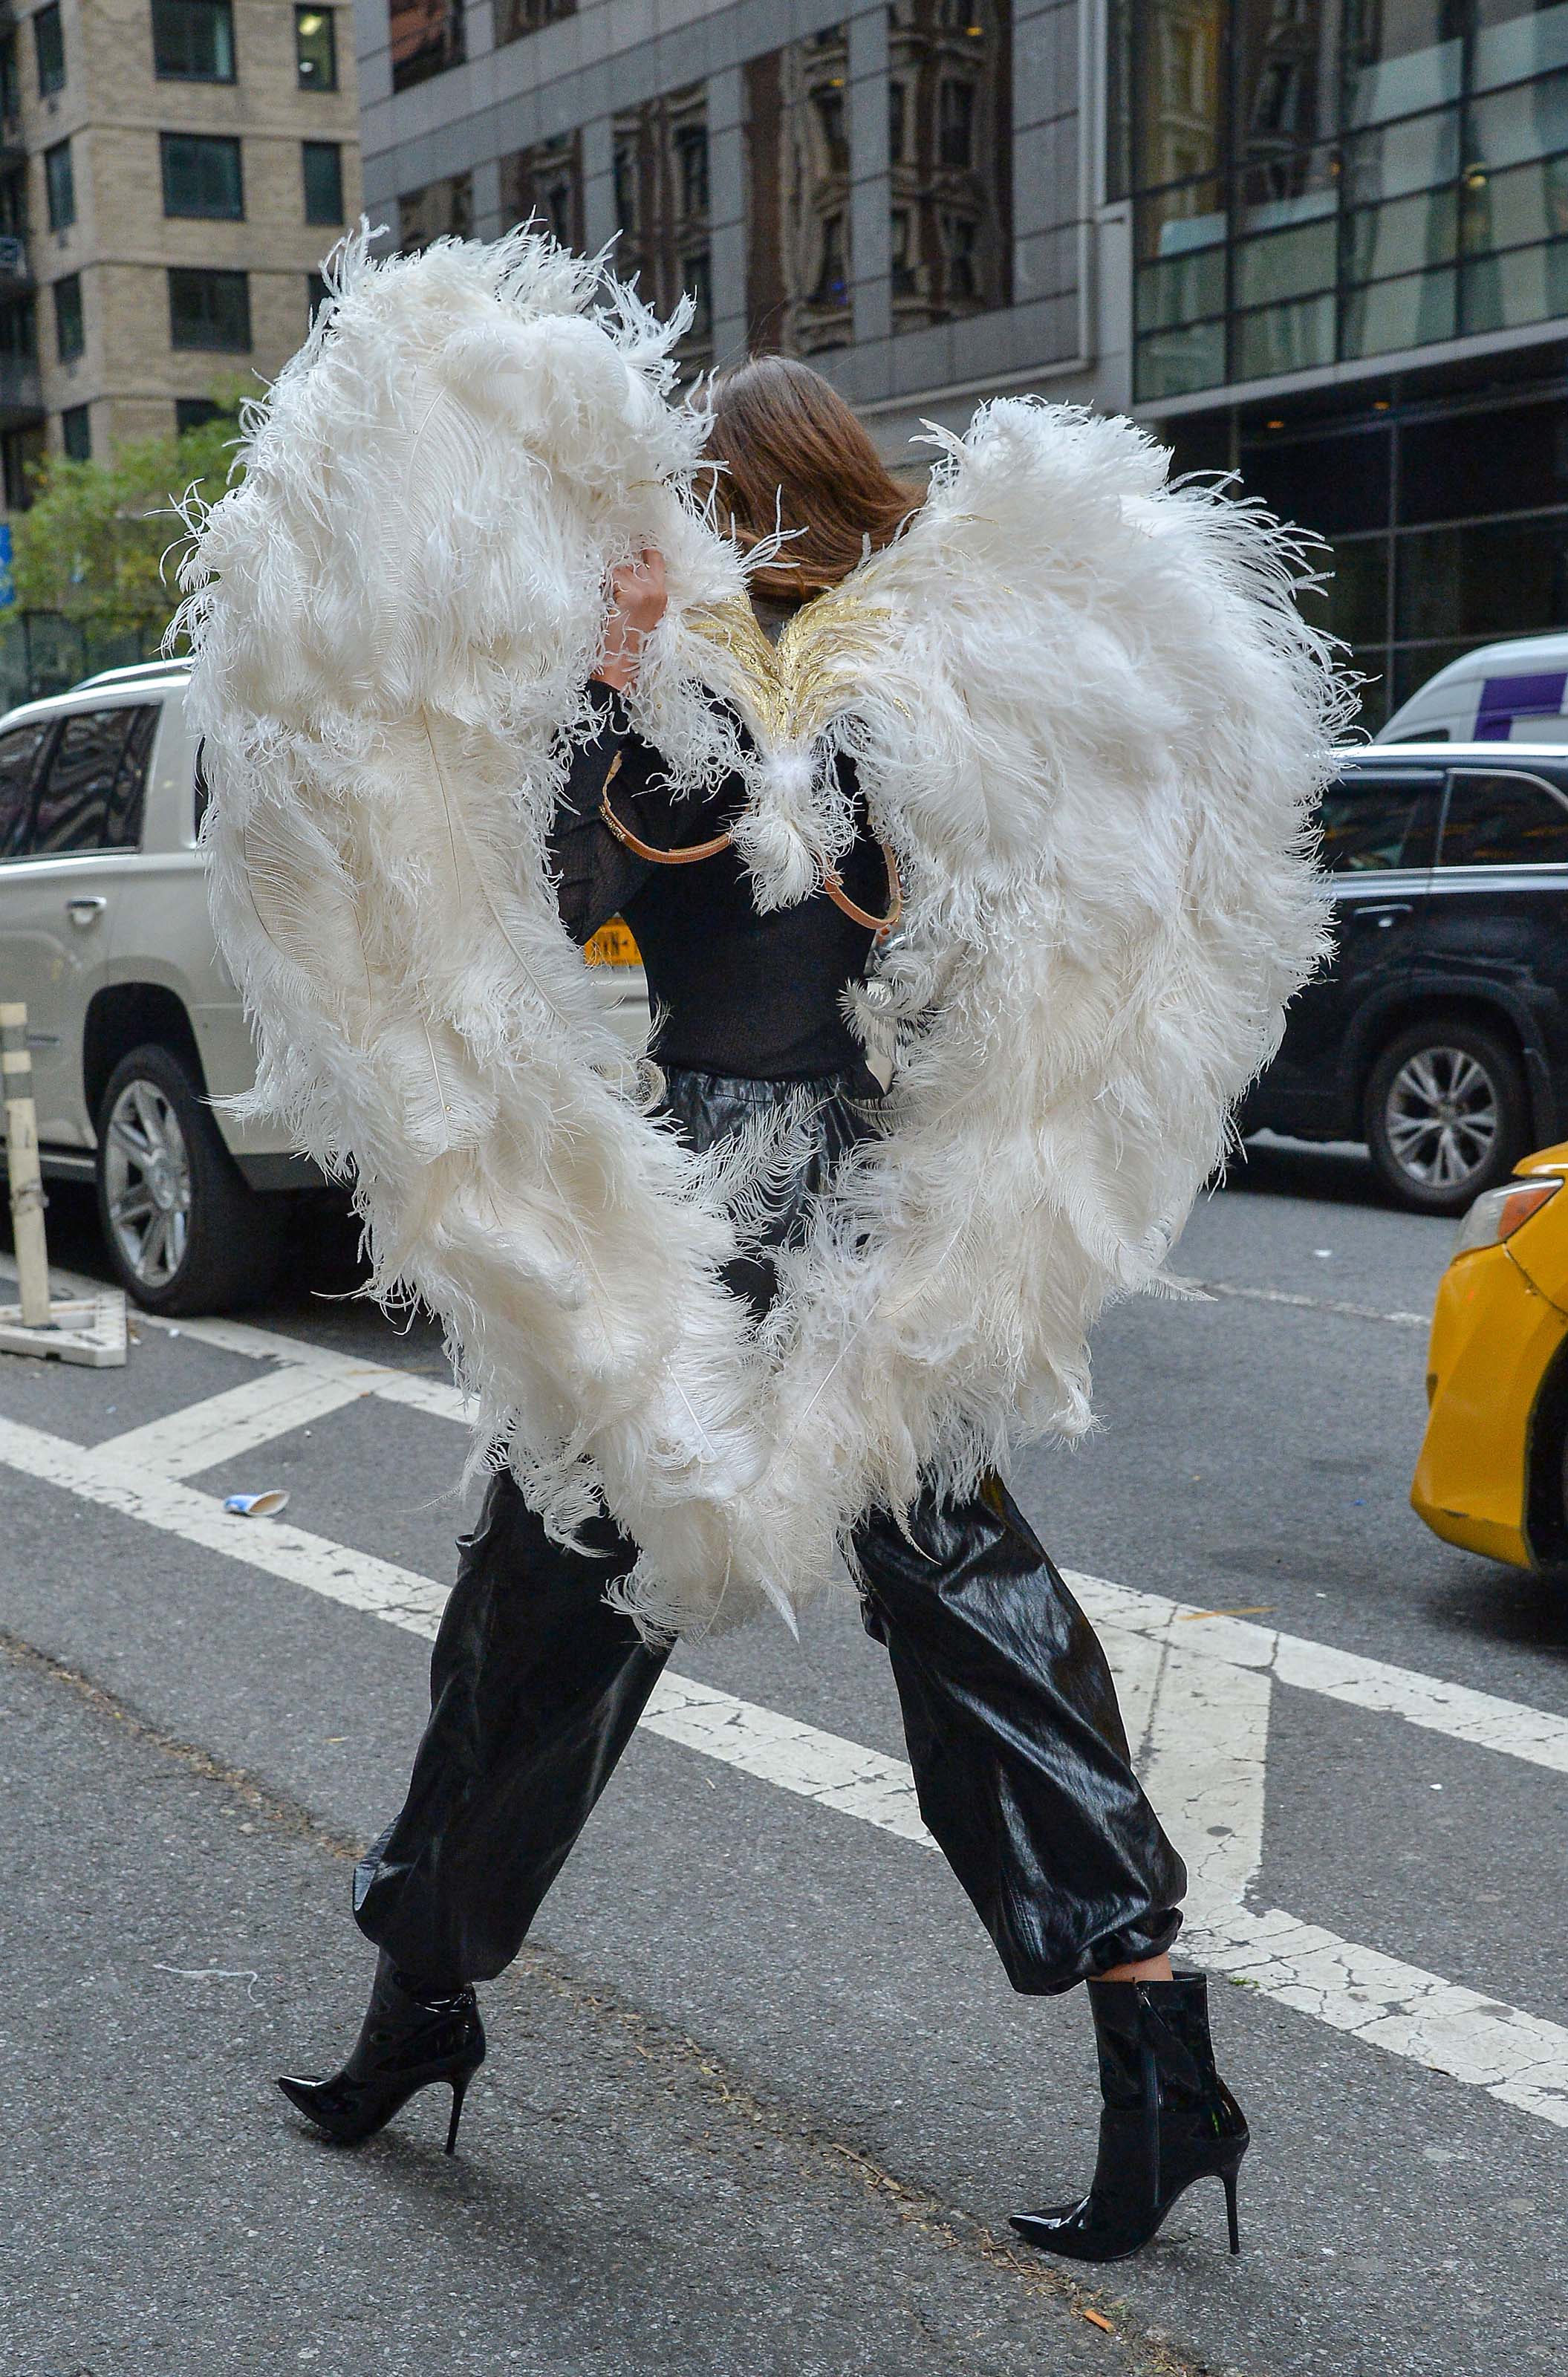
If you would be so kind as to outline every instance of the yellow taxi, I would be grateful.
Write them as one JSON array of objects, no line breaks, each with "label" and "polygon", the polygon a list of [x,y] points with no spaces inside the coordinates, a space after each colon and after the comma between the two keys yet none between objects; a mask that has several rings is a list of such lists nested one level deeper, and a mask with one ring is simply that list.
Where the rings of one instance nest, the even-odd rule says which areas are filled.
[{"label": "yellow taxi", "polygon": [[1411,1491],[1414,1509],[1440,1538],[1498,1560],[1536,1569],[1568,1559],[1568,1142],[1526,1157],[1510,1180],[1478,1199],[1464,1223],[1436,1299],[1428,1363],[1428,1421]]}]

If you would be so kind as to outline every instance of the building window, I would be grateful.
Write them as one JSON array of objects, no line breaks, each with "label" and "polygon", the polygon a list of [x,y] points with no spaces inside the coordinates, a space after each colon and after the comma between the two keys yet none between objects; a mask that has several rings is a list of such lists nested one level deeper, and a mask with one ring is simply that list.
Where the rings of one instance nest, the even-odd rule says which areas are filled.
[{"label": "building window", "polygon": [[[26,168],[0,176],[0,235],[19,242],[25,241],[28,226]],[[21,261],[25,265],[25,250]]]},{"label": "building window", "polygon": [[36,494],[36,475],[45,458],[44,434],[41,424],[31,423],[23,428],[0,434],[0,467],[3,471],[4,501],[6,509],[16,513],[30,508]]},{"label": "building window", "polygon": [[240,140],[224,137],[163,133],[160,136],[164,216],[242,220],[245,213]]},{"label": "building window", "polygon": [[39,96],[45,98],[64,89],[66,78],[62,16],[58,0],[50,0],[50,4],[35,12],[32,19]]},{"label": "building window", "polygon": [[91,460],[91,441],[90,410],[86,404],[66,409],[61,415],[62,444],[65,454],[71,460],[84,462]]},{"label": "building window", "polygon": [[233,30],[231,0],[152,0],[152,26],[155,71],[160,78],[233,82],[235,78]]},{"label": "building window", "polygon": [[462,0],[392,0],[390,14],[390,50],[393,91],[403,90],[463,62],[466,55]]},{"label": "building window", "polygon": [[206,426],[213,419],[226,417],[228,409],[215,400],[203,398],[181,398],[174,400],[176,436]]},{"label": "building window", "polygon": [[504,228],[533,219],[566,247],[580,251],[584,243],[581,135],[575,130],[554,140],[539,143],[501,159],[500,173]]},{"label": "building window", "polygon": [[240,271],[174,268],[168,273],[172,345],[176,349],[240,352],[249,352],[252,343],[247,275]]},{"label": "building window", "polygon": [[710,364],[713,353],[709,247],[709,181],[705,85],[696,84],[616,115],[613,126],[614,184],[620,239],[616,252],[616,270],[626,279],[637,278],[640,294],[661,314],[668,315],[685,293],[693,298],[693,318],[676,352],[683,373],[689,376]]},{"label": "building window", "polygon": [[447,235],[465,239],[472,235],[473,215],[472,176],[464,171],[400,196],[397,203],[400,248],[410,253],[417,252],[437,239]]},{"label": "building window", "polygon": [[49,224],[52,231],[59,231],[73,225],[78,218],[71,146],[69,138],[50,148],[43,154]]},{"label": "building window", "polygon": [[84,311],[80,274],[72,274],[53,283],[57,359],[63,364],[81,357],[85,347]]},{"label": "building window", "polygon": [[312,224],[341,224],[344,219],[341,145],[336,143],[310,141],[302,144],[303,184],[305,222]]},{"label": "building window", "polygon": [[1447,0],[1340,10],[1336,0],[1117,0],[1109,78],[1124,126],[1125,172],[1136,202],[1135,393],[1144,400],[1185,395],[1225,381],[1264,379],[1557,318],[1568,305],[1568,82],[1539,13],[1500,0],[1472,10]]},{"label": "building window", "polygon": [[[845,28],[842,24],[750,61],[745,71],[748,331],[751,349],[810,355],[847,345],[852,336],[849,239],[848,56]],[[890,86],[890,132],[897,114],[896,86]]]},{"label": "building window", "polygon": [[339,87],[335,28],[335,10],[329,7],[296,6],[294,16],[297,81],[301,89],[333,91]]},{"label": "building window", "polygon": [[576,0],[497,0],[496,10],[496,40],[497,46],[513,42],[576,13]]},{"label": "building window", "polygon": [[16,364],[34,364],[37,359],[35,297],[30,293],[0,305],[0,359]]},{"label": "building window", "polygon": [[907,331],[1005,306],[1011,302],[1011,30],[1010,0],[981,0],[955,8],[949,0],[896,0],[889,11],[890,85],[899,95],[890,125],[891,281],[895,331]]},{"label": "building window", "polygon": [[323,275],[317,271],[307,276],[307,328],[313,328],[323,309],[329,307],[333,302],[332,294]]},{"label": "building window", "polygon": [[[20,115],[20,86],[18,67],[16,26],[0,24],[0,116],[9,125]],[[7,498],[7,508],[16,508]]]},{"label": "building window", "polygon": [[1365,677],[1360,724],[1372,729],[1448,661],[1481,643],[1568,627],[1568,407],[1560,380],[1437,392],[1404,375],[1365,383],[1358,408],[1326,422],[1310,400],[1297,414],[1287,399],[1191,417],[1173,425],[1176,470],[1239,466],[1247,492],[1331,541],[1331,576],[1307,615],[1350,646],[1352,665]]}]

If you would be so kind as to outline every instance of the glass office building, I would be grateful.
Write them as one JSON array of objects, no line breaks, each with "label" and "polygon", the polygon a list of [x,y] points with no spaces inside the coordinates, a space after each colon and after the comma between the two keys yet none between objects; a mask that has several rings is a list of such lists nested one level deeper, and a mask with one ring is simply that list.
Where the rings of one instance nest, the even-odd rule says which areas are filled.
[{"label": "glass office building", "polygon": [[1322,614],[1355,650],[1373,724],[1446,659],[1478,642],[1568,623],[1568,0],[360,0],[360,66],[367,204],[405,242],[540,219],[578,247],[616,240],[621,266],[662,308],[688,292],[694,308],[680,356],[688,375],[763,347],[810,356],[843,387],[894,456],[926,417],[962,426],[979,398],[1025,388],[1137,412],[1170,440],[1181,466],[1223,468],[1334,545]]},{"label": "glass office building", "polygon": [[1134,197],[1137,400],[1156,399],[1542,323],[1568,309],[1568,5],[1533,10],[1514,0],[1119,0],[1111,22],[1115,128],[1110,173]]},{"label": "glass office building", "polygon": [[368,206],[408,245],[453,230],[492,234],[532,215],[580,247],[615,241],[617,265],[661,310],[689,295],[693,316],[679,354],[688,375],[764,348],[816,358],[870,415],[890,412],[915,429],[920,410],[1047,375],[1087,381],[1093,364],[1084,328],[1083,19],[1077,0],[363,0],[358,11]]},{"label": "glass office building", "polygon": [[1534,8],[1516,0],[1112,0],[1107,25],[1107,189],[1131,208],[1133,402],[1165,427],[1185,463],[1239,469],[1248,488],[1332,540],[1332,575],[1323,609],[1366,674],[1365,719],[1374,725],[1446,661],[1481,641],[1568,625],[1568,417],[1562,344],[1568,308],[1568,5]]}]

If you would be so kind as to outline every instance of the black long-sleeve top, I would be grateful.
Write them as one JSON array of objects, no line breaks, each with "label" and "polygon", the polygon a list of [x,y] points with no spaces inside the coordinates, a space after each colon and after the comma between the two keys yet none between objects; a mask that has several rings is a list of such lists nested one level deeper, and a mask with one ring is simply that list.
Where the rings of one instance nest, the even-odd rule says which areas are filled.
[{"label": "black long-sleeve top", "polygon": [[[758,914],[744,867],[733,848],[692,864],[668,866],[642,859],[617,841],[600,816],[601,798],[616,755],[621,762],[608,789],[615,812],[640,839],[659,849],[688,847],[711,839],[732,825],[745,805],[745,782],[735,774],[707,796],[676,795],[660,782],[665,766],[655,749],[630,728],[620,702],[606,687],[593,687],[600,733],[577,747],[550,838],[563,922],[581,945],[614,915],[625,918],[641,952],[657,1025],[652,1053],[665,1065],[748,1079],[776,1081],[847,1074],[867,1095],[876,1092],[859,1044],[841,1012],[842,992],[863,972],[873,937],[820,892],[784,911]],[[881,852],[865,832],[839,871],[849,897],[873,915],[886,909],[887,889]]]}]

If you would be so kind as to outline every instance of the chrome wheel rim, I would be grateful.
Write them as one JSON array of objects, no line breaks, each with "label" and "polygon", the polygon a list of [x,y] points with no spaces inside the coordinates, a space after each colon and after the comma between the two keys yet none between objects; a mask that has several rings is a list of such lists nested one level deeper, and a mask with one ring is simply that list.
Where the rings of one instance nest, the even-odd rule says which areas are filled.
[{"label": "chrome wheel rim", "polygon": [[111,1228],[120,1258],[139,1286],[151,1292],[167,1287],[180,1272],[188,1246],[193,1179],[187,1145],[171,1101],[154,1082],[142,1079],[128,1082],[116,1100],[107,1123],[104,1155],[105,1192]]},{"label": "chrome wheel rim", "polygon": [[1391,1153],[1401,1170],[1413,1181],[1429,1189],[1462,1189],[1486,1168],[1496,1149],[1502,1126],[1497,1085],[1478,1060],[1463,1049],[1438,1045],[1417,1051],[1405,1062],[1390,1085],[1385,1105],[1385,1127]]}]

